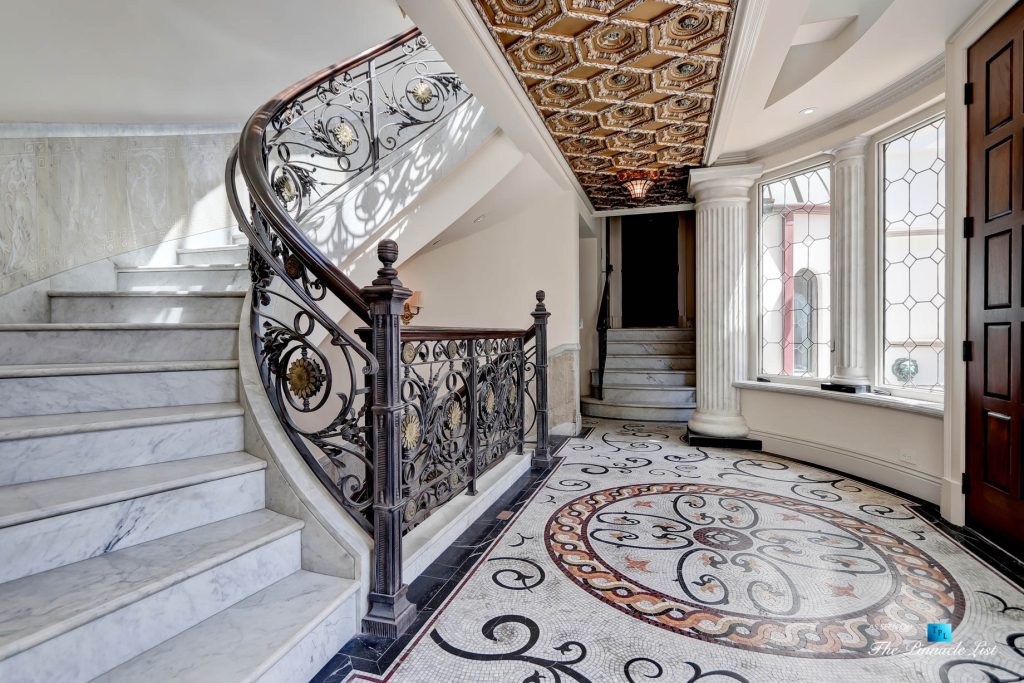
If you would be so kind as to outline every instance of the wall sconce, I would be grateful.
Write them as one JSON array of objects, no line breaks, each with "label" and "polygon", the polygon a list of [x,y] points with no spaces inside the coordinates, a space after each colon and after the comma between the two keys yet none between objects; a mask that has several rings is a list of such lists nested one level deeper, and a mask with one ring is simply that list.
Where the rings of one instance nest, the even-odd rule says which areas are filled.
[{"label": "wall sconce", "polygon": [[422,306],[422,291],[414,291],[411,297],[404,303],[403,312],[400,317],[403,323],[407,325],[411,323],[412,319],[419,314]]}]

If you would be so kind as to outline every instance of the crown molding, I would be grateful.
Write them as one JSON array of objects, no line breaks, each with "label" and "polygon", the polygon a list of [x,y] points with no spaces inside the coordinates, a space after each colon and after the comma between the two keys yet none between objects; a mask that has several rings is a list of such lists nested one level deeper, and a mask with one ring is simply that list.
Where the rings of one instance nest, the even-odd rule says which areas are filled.
[{"label": "crown molding", "polygon": [[594,211],[594,215],[598,217],[608,217],[657,213],[686,211],[693,210],[695,205],[691,202],[685,202],[680,204],[626,209],[615,209]]},{"label": "crown molding", "polygon": [[742,163],[766,158],[823,137],[848,125],[864,119],[903,99],[927,85],[944,77],[945,54],[940,54],[921,67],[902,78],[880,89],[877,93],[846,109],[816,124],[803,129],[793,134],[769,142],[746,151],[725,153],[717,159],[717,163]]},{"label": "crown molding", "polygon": [[102,123],[57,123],[35,122],[0,122],[0,139],[49,138],[143,137],[152,136],[211,135],[221,134],[240,133],[243,126],[239,123],[186,123],[176,124]]},{"label": "crown molding", "polygon": [[736,0],[737,5],[734,9],[733,24],[724,52],[726,62],[714,106],[704,161],[707,166],[723,160],[726,155],[718,155],[721,145],[719,131],[727,131],[735,113],[736,105],[746,73],[753,62],[754,50],[758,37],[768,13],[769,0]]}]

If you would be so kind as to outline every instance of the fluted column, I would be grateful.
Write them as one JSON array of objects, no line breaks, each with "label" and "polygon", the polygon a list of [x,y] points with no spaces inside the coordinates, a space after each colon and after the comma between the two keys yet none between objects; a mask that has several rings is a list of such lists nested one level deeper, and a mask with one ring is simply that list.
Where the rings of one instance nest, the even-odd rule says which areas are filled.
[{"label": "fluted column", "polygon": [[831,329],[833,346],[831,384],[840,385],[847,391],[865,390],[871,385],[868,375],[867,300],[867,284],[866,239],[864,219],[865,197],[865,161],[866,137],[857,137],[833,150],[832,174],[831,229]]},{"label": "fluted column", "polygon": [[747,249],[750,189],[762,173],[761,165],[748,165],[693,169],[690,174],[690,192],[696,200],[697,348],[696,368],[697,378],[697,409],[689,423],[690,430],[701,435],[728,438],[746,437],[749,430],[740,410],[739,391],[732,386],[734,381],[747,378],[748,325],[747,320]]}]

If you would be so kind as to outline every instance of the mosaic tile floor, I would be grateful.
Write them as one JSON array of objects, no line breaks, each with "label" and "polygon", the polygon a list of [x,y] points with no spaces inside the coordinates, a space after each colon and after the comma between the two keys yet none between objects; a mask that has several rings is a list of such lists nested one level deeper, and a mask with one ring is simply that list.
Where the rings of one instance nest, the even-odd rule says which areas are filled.
[{"label": "mosaic tile floor", "polygon": [[[432,611],[390,666],[379,674],[352,671],[348,681],[447,682],[521,681],[525,683],[555,682],[838,681],[934,681],[1006,683],[1024,680],[1024,593],[930,524],[909,501],[829,472],[765,454],[688,447],[681,439],[682,427],[599,421],[585,438],[573,439],[561,450],[562,462],[544,479],[534,482],[513,520],[476,554],[448,599]],[[927,642],[928,623],[952,625],[952,642]]]}]

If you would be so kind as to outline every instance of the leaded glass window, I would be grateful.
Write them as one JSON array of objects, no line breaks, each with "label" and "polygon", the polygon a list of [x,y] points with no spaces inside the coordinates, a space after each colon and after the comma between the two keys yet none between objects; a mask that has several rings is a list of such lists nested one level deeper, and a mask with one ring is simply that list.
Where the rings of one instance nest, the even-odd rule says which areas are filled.
[{"label": "leaded glass window", "polygon": [[831,192],[829,167],[822,166],[761,185],[759,257],[760,285],[760,374],[815,378],[826,376],[830,365],[830,224]]},{"label": "leaded glass window", "polygon": [[882,370],[884,383],[917,390],[942,391],[944,380],[945,233],[945,122],[940,117],[885,143],[882,150],[883,163],[882,202],[883,232],[883,307]]}]

